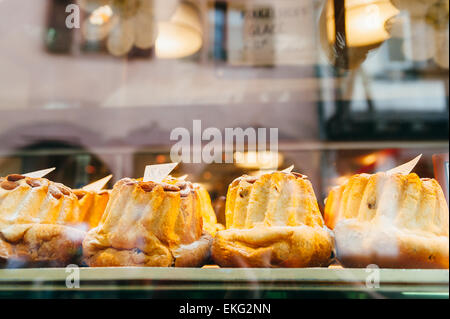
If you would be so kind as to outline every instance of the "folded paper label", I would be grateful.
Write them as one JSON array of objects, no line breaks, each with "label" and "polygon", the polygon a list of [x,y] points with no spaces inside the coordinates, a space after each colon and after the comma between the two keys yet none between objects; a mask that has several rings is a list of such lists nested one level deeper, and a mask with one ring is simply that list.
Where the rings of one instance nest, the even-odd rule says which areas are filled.
[{"label": "folded paper label", "polygon": [[145,169],[143,181],[146,182],[151,181],[159,183],[163,181],[178,164],[179,163],[167,163],[169,164],[147,165]]},{"label": "folded paper label", "polygon": [[291,166],[281,171],[284,173],[291,173],[294,168],[294,165],[291,165]]},{"label": "folded paper label", "polygon": [[396,167],[388,171],[387,170],[387,174],[394,175],[392,174],[397,174],[408,175],[415,167],[421,158],[422,156],[422,154],[421,154],[412,160],[402,165]]},{"label": "folded paper label", "polygon": [[[277,171],[275,170],[261,170],[257,172],[252,176],[254,176],[259,177],[266,174],[271,174]],[[294,168],[294,165],[291,165],[291,166],[283,170],[280,171],[283,173],[287,173],[287,174],[291,173]]]},{"label": "folded paper label", "polygon": [[103,178],[85,186],[82,189],[86,191],[89,191],[98,192],[102,190],[112,177],[112,175],[110,175]]},{"label": "folded paper label", "polygon": [[51,168],[50,168],[42,170],[32,172],[24,174],[22,175],[24,176],[34,178],[42,178],[51,172],[55,170],[55,167]]}]

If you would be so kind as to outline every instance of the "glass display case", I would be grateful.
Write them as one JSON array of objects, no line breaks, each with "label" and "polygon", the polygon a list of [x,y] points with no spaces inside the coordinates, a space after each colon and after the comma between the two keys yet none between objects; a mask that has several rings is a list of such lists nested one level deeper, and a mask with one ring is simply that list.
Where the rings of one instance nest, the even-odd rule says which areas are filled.
[{"label": "glass display case", "polygon": [[[0,0],[0,249],[0,298],[379,298],[448,298],[449,288],[448,258],[449,0],[34,0]],[[231,187],[240,181],[237,201],[245,200],[247,186],[256,189],[243,205],[246,216],[235,215]],[[363,262],[349,263],[344,252],[360,240],[367,253]],[[347,219],[369,227],[347,242],[343,239],[352,232],[343,226]],[[197,244],[207,232],[207,245],[201,262],[191,262],[182,254],[198,256]],[[399,231],[395,253],[381,241],[373,248],[366,238],[393,238]],[[302,226],[328,232],[326,244],[317,244]],[[321,249],[330,244],[325,261],[313,263],[319,251],[304,255],[314,244]],[[217,258],[221,249],[244,253],[242,261]],[[358,178],[375,183],[374,196],[354,186]],[[103,208],[96,198],[85,212],[83,206],[93,188],[96,196],[108,196]],[[171,263],[150,262],[158,249],[168,252]],[[300,237],[301,248],[289,246],[285,231]],[[148,166],[178,162],[175,168],[162,172]],[[91,211],[101,211],[94,226],[86,221]],[[264,243],[238,237],[248,232],[264,239]],[[365,200],[374,215],[368,219],[362,215]],[[421,155],[416,165],[391,171]],[[153,205],[159,200],[172,207],[165,212]],[[58,242],[59,234],[69,230],[76,234]],[[107,181],[90,189],[85,186],[111,175]],[[281,242],[266,237],[280,229]],[[140,194],[120,188],[127,186],[145,190]],[[49,168],[55,169],[44,176],[31,173]],[[212,219],[216,225],[211,233],[204,229]],[[228,236],[239,238],[217,247]],[[345,203],[335,197],[340,186]],[[141,216],[153,209],[159,217]],[[375,226],[378,215],[387,228]],[[184,231],[196,223],[200,230]],[[55,234],[43,236],[47,226]],[[426,256],[415,255],[423,248]],[[376,196],[373,208],[369,197]],[[413,184],[422,190],[414,193]]]}]

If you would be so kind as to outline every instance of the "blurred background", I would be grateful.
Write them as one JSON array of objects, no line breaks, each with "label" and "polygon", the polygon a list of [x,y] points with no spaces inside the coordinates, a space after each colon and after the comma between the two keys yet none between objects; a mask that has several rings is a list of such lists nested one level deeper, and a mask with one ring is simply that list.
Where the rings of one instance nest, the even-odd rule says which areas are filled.
[{"label": "blurred background", "polygon": [[[120,177],[142,177],[145,165],[170,162],[170,132],[178,126],[192,130],[192,120],[201,119],[203,128],[279,128],[279,152],[266,153],[265,160],[236,164],[179,164],[173,175],[189,174],[191,180],[205,184],[214,201],[225,194],[229,183],[243,173],[252,174],[269,166],[282,169],[295,164],[295,170],[310,177],[321,205],[331,187],[342,182],[353,173],[384,171],[424,153],[415,171],[422,177],[434,177],[433,154],[449,153],[449,0],[261,0],[233,1],[185,0],[0,0],[0,176],[52,167],[57,168],[49,178],[75,188],[114,173],[110,188]],[[244,150],[243,158],[253,158]]]}]

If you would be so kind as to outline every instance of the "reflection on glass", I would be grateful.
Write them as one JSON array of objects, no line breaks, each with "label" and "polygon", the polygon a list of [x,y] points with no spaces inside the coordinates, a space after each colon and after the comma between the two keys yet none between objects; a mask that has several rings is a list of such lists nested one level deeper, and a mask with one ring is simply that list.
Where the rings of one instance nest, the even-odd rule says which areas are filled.
[{"label": "reflection on glass", "polygon": [[190,3],[183,2],[178,7],[176,11],[169,21],[163,21],[158,24],[158,36],[156,40],[156,56],[159,58],[180,58],[189,56],[199,51],[202,45],[202,29],[199,14],[196,8]]},{"label": "reflection on glass", "polygon": [[321,20],[321,29],[322,45],[327,52],[330,59],[340,66],[352,69],[360,65],[366,58],[368,52],[373,49],[378,47],[385,41],[390,38],[388,27],[388,22],[399,13],[398,9],[393,6],[389,0],[356,0],[340,1],[328,0],[326,5],[323,10]]}]

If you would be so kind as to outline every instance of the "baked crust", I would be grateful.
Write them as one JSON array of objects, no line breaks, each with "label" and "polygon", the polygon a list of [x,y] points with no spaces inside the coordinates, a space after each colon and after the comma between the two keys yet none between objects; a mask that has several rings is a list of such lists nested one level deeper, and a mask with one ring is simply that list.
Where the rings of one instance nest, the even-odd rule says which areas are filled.
[{"label": "baked crust", "polygon": [[227,267],[313,267],[328,266],[331,257],[333,244],[331,236],[326,229],[318,227],[311,227],[303,225],[295,227],[286,226],[261,227],[250,229],[231,229],[223,231],[219,231],[214,239],[212,250],[212,257],[220,266]]},{"label": "baked crust", "polygon": [[85,232],[69,226],[77,226],[79,221],[78,199],[71,189],[61,184],[52,182],[43,178],[31,178],[16,174],[5,177],[0,178],[0,259],[8,268],[17,265],[21,267],[28,267],[37,265],[56,266],[63,266],[69,263],[75,263],[81,254],[81,245]]},{"label": "baked crust", "polygon": [[228,190],[226,206],[226,230],[218,231],[213,241],[212,258],[219,265],[225,267],[305,267],[326,266],[330,263],[333,250],[333,240],[332,235],[324,225],[311,184],[302,174],[277,172],[270,174],[265,174],[257,178],[245,176],[233,181]]},{"label": "baked crust", "polygon": [[437,269],[448,268],[449,264],[448,247],[448,237],[444,236],[424,236],[407,230],[403,230],[386,225],[381,229],[374,228],[372,224],[349,219],[339,222],[335,229],[337,256],[340,262],[346,267],[361,268],[374,264],[381,268],[410,268]]},{"label": "baked crust", "polygon": [[[200,213],[201,213],[203,225],[203,229],[205,233],[209,233],[213,238],[218,230],[224,230],[225,226],[217,222],[217,218],[211,203],[211,199],[209,194],[206,188],[200,184],[196,183],[192,183],[189,187],[191,187],[196,194],[198,199],[198,204]],[[185,181],[169,176],[163,181],[166,183],[183,187],[187,185]]]},{"label": "baked crust", "polygon": [[86,264],[93,267],[116,266],[133,266],[166,267],[170,266],[189,267],[201,266],[210,256],[211,235],[202,232],[202,219],[199,207],[198,197],[190,183],[186,182],[180,187],[172,184],[147,182],[127,178],[117,182],[112,191],[110,200],[99,225],[88,232],[83,244],[83,253]]},{"label": "baked crust", "polygon": [[95,232],[89,231],[83,243],[84,262],[91,267],[135,266],[152,267],[168,267],[172,266],[179,267],[192,267],[202,265],[209,257],[212,239],[209,234],[205,234],[199,239],[188,245],[182,245],[175,248],[171,249],[166,246],[154,235],[142,230],[137,238],[132,241],[138,244],[130,246],[140,246],[129,249],[120,249],[114,247],[120,247],[120,240],[114,239],[106,240],[107,235]]},{"label": "baked crust", "polygon": [[421,179],[414,173],[407,175],[378,173],[373,175],[363,174],[354,176],[346,183],[332,190],[326,202],[325,211],[325,220],[328,227],[333,228],[336,237],[337,257],[345,267],[365,267],[370,264],[375,264],[383,268],[449,268],[449,237],[448,207],[442,189],[435,179]]},{"label": "baked crust", "polygon": [[204,231],[214,237],[217,231],[225,229],[223,225],[217,222],[217,218],[211,203],[211,200],[208,191],[204,187],[199,184],[194,184],[194,189],[199,199],[200,209],[202,215],[203,223],[203,227]]},{"label": "baked crust", "polygon": [[4,178],[0,178],[0,221],[4,224],[19,224],[40,223],[51,224],[76,225],[80,222],[80,217],[77,197],[71,189],[59,183],[55,183],[43,178],[31,178],[16,174],[12,174]]},{"label": "baked crust", "polygon": [[110,194],[110,190],[103,190],[99,192],[89,191],[78,189],[79,190],[74,190],[74,192],[78,198],[78,202],[80,213],[80,223],[86,224],[87,228],[90,229],[96,227],[99,223],[102,217],[108,203]]},{"label": "baked crust", "polygon": [[0,257],[8,268],[15,264],[22,266],[35,266],[36,264],[56,267],[78,262],[78,258],[81,257],[81,244],[85,234],[84,232],[74,228],[62,225],[40,224],[25,224],[11,225],[0,228]]}]

